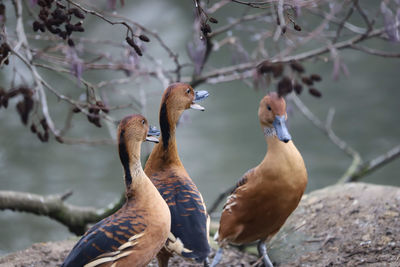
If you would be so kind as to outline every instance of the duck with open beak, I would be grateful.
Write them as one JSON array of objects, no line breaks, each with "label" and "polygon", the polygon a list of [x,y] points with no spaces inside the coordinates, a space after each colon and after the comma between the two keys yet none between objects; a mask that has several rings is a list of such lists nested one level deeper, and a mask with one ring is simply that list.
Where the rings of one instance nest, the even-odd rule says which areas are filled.
[{"label": "duck with open beak", "polygon": [[208,240],[209,232],[209,217],[207,213],[204,201],[200,192],[181,162],[178,152],[176,140],[176,130],[177,124],[183,112],[189,108],[204,111],[205,108],[196,103],[206,98],[210,94],[206,91],[194,91],[190,85],[183,83],[176,83],[170,85],[164,92],[162,98],[160,108],[159,119],[161,130],[161,134],[160,143],[155,145],[147,161],[145,168],[145,172],[150,178],[165,200],[169,207],[171,212],[171,231],[168,239],[157,257],[160,267],[166,267],[170,258],[175,254],[208,266],[208,256],[210,249]]}]

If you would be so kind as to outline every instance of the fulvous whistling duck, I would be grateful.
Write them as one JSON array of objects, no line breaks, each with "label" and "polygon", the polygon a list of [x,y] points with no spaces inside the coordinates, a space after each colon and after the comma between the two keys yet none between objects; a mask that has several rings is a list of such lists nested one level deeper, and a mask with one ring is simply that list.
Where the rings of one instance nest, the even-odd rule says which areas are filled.
[{"label": "fulvous whistling duck", "polygon": [[184,257],[193,259],[198,262],[203,262],[208,267],[208,261],[207,257],[210,251],[208,239],[208,229],[209,219],[203,199],[200,193],[188,174],[179,158],[175,136],[176,129],[176,125],[183,111],[190,108],[201,110],[205,109],[195,102],[208,96],[208,91],[197,91],[196,93],[190,85],[182,83],[176,83],[169,86],[165,91],[162,97],[160,108],[159,118],[161,131],[160,143],[155,145],[148,159],[144,170],[161,194],[169,206],[171,213],[171,233],[164,247],[157,256],[159,266],[168,266],[168,259],[175,253]]},{"label": "fulvous whistling duck", "polygon": [[118,140],[119,156],[125,172],[126,202],[120,210],[91,227],[77,243],[63,263],[61,267],[86,267],[105,266],[119,267],[146,266],[164,245],[170,230],[170,210],[156,188],[143,171],[140,160],[140,148],[143,141],[159,142],[154,136],[153,128],[149,129],[148,121],[141,115],[130,115],[121,121],[118,128]]},{"label": "fulvous whistling duck", "polygon": [[247,244],[258,240],[258,251],[265,266],[272,267],[272,263],[267,255],[265,243],[282,227],[288,217],[297,207],[306,187],[307,181],[307,171],[301,155],[293,143],[285,124],[286,116],[286,104],[284,99],[273,92],[264,97],[259,104],[258,117],[266,139],[268,150],[264,158],[260,164],[244,174],[228,198],[221,215],[217,240],[220,247],[213,261],[212,267],[216,265],[222,257],[222,248],[229,243],[236,244]]}]

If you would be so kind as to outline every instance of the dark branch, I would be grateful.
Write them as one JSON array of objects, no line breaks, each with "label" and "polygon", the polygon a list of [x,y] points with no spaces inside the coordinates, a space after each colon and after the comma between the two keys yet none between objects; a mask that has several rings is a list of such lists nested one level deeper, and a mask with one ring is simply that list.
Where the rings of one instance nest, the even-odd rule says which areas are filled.
[{"label": "dark branch", "polygon": [[[339,50],[343,49],[350,48],[354,45],[364,40],[379,36],[385,32],[385,28],[380,28],[370,32],[369,34],[365,35],[358,35],[345,41],[340,42],[330,45],[328,45],[295,55],[291,56],[287,56],[282,58],[273,58],[269,60],[272,63],[287,63],[293,61],[301,61],[316,57],[323,54],[330,52],[332,48]],[[197,77],[193,80],[188,77],[184,77],[183,81],[190,82],[195,85],[207,82],[209,79],[231,75],[236,73],[245,72],[254,69],[261,63],[266,60],[265,59],[254,62],[244,63],[219,69],[205,74],[202,76]],[[252,73],[248,73],[247,77],[240,77],[243,78],[247,78],[251,77]]]},{"label": "dark branch", "polygon": [[10,210],[22,212],[26,212],[38,215],[46,216],[57,221],[66,226],[69,230],[77,235],[82,235],[86,230],[88,224],[95,223],[104,218],[110,215],[120,208],[125,201],[125,196],[123,195],[120,200],[109,207],[105,209],[96,209],[92,207],[81,207],[65,203],[64,200],[70,196],[73,192],[68,192],[63,194],[59,194],[44,196],[25,192],[7,191],[0,191],[0,210]]}]

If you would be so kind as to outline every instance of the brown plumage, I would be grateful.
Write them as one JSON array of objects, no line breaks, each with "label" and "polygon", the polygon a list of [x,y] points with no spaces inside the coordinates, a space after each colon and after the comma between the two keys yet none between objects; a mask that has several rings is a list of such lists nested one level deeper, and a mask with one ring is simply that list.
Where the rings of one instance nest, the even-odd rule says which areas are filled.
[{"label": "brown plumage", "polygon": [[193,259],[199,262],[205,261],[210,250],[208,242],[208,217],[203,199],[195,184],[194,184],[179,158],[175,136],[176,125],[183,111],[190,108],[204,110],[204,108],[193,102],[199,98],[204,98],[208,93],[204,91],[196,93],[190,85],[182,83],[177,83],[169,86],[165,91],[162,98],[160,108],[160,122],[161,134],[160,143],[155,146],[145,166],[145,172],[157,188],[169,206],[171,213],[171,233],[162,252],[157,257],[159,262],[159,266],[168,266],[168,261],[172,253],[176,253],[184,257]]},{"label": "brown plumage", "polygon": [[96,224],[90,229],[85,234],[75,246],[64,262],[62,267],[78,267],[82,266],[91,267],[99,266],[104,267],[108,266],[117,267],[147,266],[163,246],[168,236],[170,229],[170,214],[169,209],[162,197],[142,169],[140,161],[140,153],[141,143],[146,140],[155,141],[152,137],[147,136],[149,127],[145,118],[140,115],[133,115],[122,119],[118,129],[118,142],[120,159],[125,171],[126,197],[126,202],[120,210]]},{"label": "brown plumage", "polygon": [[265,133],[268,150],[262,162],[252,169],[245,173],[235,189],[229,197],[222,212],[217,240],[221,247],[229,243],[238,244],[245,244],[257,241],[267,241],[276,234],[297,206],[304,192],[307,182],[307,172],[301,155],[293,143],[284,123],[286,116],[286,105],[284,99],[275,93],[270,93],[261,100],[258,112],[260,123]]}]

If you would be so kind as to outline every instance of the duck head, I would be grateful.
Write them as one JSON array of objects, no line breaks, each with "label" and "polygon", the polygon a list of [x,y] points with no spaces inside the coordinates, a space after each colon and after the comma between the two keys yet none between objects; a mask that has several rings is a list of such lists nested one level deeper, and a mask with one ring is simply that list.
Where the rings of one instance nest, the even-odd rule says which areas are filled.
[{"label": "duck head", "polygon": [[153,127],[149,127],[147,120],[144,116],[137,114],[128,116],[121,120],[118,129],[118,148],[120,159],[124,169],[125,175],[125,182],[128,192],[133,180],[135,175],[132,175],[132,173],[139,173],[142,169],[140,162],[140,153],[141,143],[145,141],[155,142],[158,143],[158,139],[153,136],[159,135],[159,131]]},{"label": "duck head", "polygon": [[140,143],[146,141],[158,143],[158,139],[154,136],[159,136],[160,132],[153,126],[149,126],[147,119],[143,116],[139,114],[133,114],[135,115],[130,115],[121,120],[118,129],[118,143],[121,144],[121,143],[136,142]]},{"label": "duck head", "polygon": [[198,102],[208,97],[209,93],[206,91],[195,91],[189,84],[183,83],[174,83],[169,86],[165,91],[162,98],[162,104],[167,105],[170,110],[180,113],[189,108],[203,111],[206,109],[197,103]]},{"label": "duck head", "polygon": [[291,136],[286,126],[286,120],[287,116],[286,111],[286,103],[283,97],[279,97],[276,92],[271,92],[264,97],[260,102],[258,113],[259,118],[261,126],[265,129],[269,129],[271,128],[275,129],[277,137],[282,141],[286,143],[291,140]]},{"label": "duck head", "polygon": [[204,107],[196,103],[204,99],[209,95],[207,91],[194,91],[190,85],[183,83],[174,83],[169,86],[164,92],[161,102],[160,110],[159,119],[161,130],[161,134],[164,148],[167,149],[171,135],[174,134],[176,125],[181,115],[185,110],[190,108],[198,110],[204,111]]}]

